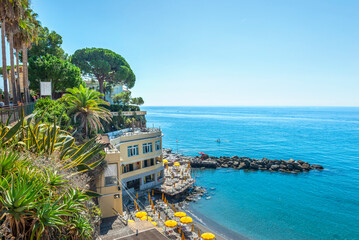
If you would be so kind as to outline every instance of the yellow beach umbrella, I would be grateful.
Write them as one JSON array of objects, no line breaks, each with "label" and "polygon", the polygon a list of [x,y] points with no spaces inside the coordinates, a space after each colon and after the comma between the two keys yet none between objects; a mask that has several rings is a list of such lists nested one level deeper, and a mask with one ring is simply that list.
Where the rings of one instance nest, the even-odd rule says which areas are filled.
[{"label": "yellow beach umbrella", "polygon": [[166,164],[168,163],[168,160],[164,159],[163,158],[163,163]]},{"label": "yellow beach umbrella", "polygon": [[176,217],[180,217],[181,218],[186,216],[186,213],[184,212],[177,212],[173,215]]},{"label": "yellow beach umbrella", "polygon": [[142,211],[138,212],[137,212],[135,216],[136,216],[136,217],[141,219],[143,217],[147,216],[147,213]]},{"label": "yellow beach umbrella", "polygon": [[211,233],[203,233],[201,236],[202,239],[207,240],[211,240],[215,239],[215,235]]},{"label": "yellow beach umbrella", "polygon": [[156,222],[152,221],[151,223],[156,226],[158,225]]},{"label": "yellow beach umbrella", "polygon": [[180,166],[180,163],[179,162],[175,162],[174,165],[175,166]]},{"label": "yellow beach umbrella", "polygon": [[165,226],[171,228],[176,227],[177,226],[177,222],[173,220],[169,220],[165,222]]},{"label": "yellow beach umbrella", "polygon": [[194,220],[190,217],[182,217],[180,220],[181,223],[186,224],[194,222],[192,221]]},{"label": "yellow beach umbrella", "polygon": [[145,220],[152,221],[153,220],[152,217],[146,216],[145,216],[141,218],[141,220]]}]

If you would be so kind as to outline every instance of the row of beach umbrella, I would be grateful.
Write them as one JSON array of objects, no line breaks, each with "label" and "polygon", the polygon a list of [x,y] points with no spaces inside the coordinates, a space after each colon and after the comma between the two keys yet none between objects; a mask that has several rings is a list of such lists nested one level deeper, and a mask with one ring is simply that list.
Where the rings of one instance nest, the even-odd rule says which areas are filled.
[{"label": "row of beach umbrella", "polygon": [[[173,216],[180,218],[180,222],[183,224],[188,224],[193,222],[193,220],[190,216],[189,218],[185,212],[177,212],[173,214],[175,215]],[[137,212],[135,216],[140,219],[143,220],[151,221],[156,227],[157,225],[157,223],[151,220],[153,220],[153,219],[147,215],[147,213],[143,211],[139,211],[141,212]],[[198,235],[204,240],[211,240],[215,239],[215,235],[211,233],[203,233],[201,236],[199,230]],[[178,224],[177,221],[173,220],[166,220],[164,224],[165,224],[165,226],[169,228],[173,228],[177,227]],[[181,233],[181,226],[179,226],[179,233]],[[184,235],[182,232],[182,239],[184,239]],[[134,222],[133,220],[129,220],[129,222]],[[193,226],[192,224],[192,230],[190,231],[193,231]]]}]

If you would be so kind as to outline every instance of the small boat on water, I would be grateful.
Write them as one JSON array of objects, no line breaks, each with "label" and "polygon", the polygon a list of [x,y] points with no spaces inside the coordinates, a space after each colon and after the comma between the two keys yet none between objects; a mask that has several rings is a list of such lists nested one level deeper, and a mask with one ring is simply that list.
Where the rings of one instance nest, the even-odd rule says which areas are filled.
[{"label": "small boat on water", "polygon": [[211,187],[210,190],[215,190],[216,188],[215,187]]},{"label": "small boat on water", "polygon": [[206,197],[206,201],[207,200],[211,199],[211,197]]}]

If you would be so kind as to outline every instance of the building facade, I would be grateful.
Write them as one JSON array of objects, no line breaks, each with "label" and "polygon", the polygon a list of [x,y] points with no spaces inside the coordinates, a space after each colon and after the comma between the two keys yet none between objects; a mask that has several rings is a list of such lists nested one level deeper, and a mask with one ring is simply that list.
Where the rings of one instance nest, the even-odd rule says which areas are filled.
[{"label": "building facade", "polygon": [[163,182],[164,170],[162,159],[162,133],[160,129],[152,128],[136,128],[134,129],[125,129],[107,134],[109,141],[109,146],[106,150],[106,160],[108,165],[103,174],[97,178],[96,184],[98,192],[102,195],[99,199],[99,203],[103,217],[107,217],[114,216],[114,210],[121,214],[123,213],[122,204],[122,196],[132,194],[155,187]]}]

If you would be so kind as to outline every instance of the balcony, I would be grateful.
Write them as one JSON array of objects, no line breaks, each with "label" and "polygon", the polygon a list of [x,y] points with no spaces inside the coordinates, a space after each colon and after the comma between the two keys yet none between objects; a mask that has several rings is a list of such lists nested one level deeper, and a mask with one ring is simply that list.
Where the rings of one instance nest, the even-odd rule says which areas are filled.
[{"label": "balcony", "polygon": [[135,169],[131,171],[126,172],[121,174],[121,179],[123,179],[137,175],[143,174],[150,171],[158,169],[163,168],[163,166],[162,162],[160,162],[154,165],[137,169]]}]

